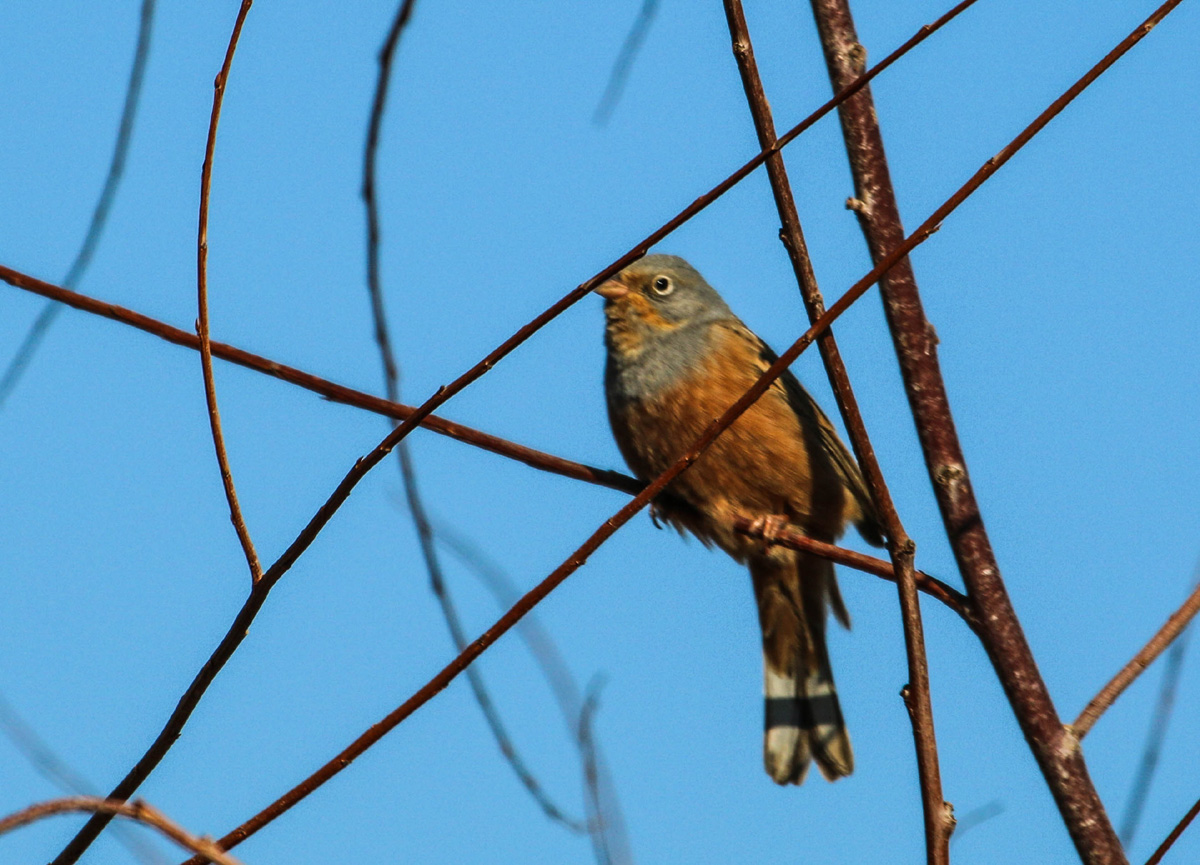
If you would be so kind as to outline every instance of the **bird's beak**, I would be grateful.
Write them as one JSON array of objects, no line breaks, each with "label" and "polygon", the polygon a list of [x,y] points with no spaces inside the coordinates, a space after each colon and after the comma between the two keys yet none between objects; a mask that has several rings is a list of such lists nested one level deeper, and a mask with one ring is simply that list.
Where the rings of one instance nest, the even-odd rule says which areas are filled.
[{"label": "bird's beak", "polygon": [[618,277],[613,277],[600,285],[594,289],[595,292],[608,300],[617,300],[625,296],[629,291],[629,287]]}]

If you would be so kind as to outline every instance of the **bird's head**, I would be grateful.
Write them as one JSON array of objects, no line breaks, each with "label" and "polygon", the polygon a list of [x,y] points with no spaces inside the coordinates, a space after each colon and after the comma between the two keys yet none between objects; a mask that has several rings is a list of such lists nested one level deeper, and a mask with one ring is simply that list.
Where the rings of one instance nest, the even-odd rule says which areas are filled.
[{"label": "bird's head", "polygon": [[673,331],[686,325],[730,318],[734,315],[720,296],[688,262],[677,256],[656,254],[646,256],[630,265],[594,290],[606,299],[605,312],[610,326],[663,333]]}]

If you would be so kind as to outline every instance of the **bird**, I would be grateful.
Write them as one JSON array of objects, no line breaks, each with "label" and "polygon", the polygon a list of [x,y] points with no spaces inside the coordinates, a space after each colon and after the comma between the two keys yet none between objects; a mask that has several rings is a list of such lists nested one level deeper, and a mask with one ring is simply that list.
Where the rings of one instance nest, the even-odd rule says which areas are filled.
[{"label": "bird", "polygon": [[[819,406],[788,370],[653,502],[651,515],[747,564],[757,602],[764,664],[764,767],[777,784],[802,784],[812,761],[830,782],[853,773],[854,757],[834,683],[826,641],[827,610],[847,629],[851,622],[830,561],[735,532],[734,519],[745,516],[775,530],[785,524],[818,541],[835,542],[851,522],[871,545],[883,545],[883,531],[858,465]],[[713,421],[739,398],[777,358],[690,263],[676,255],[645,255],[594,289],[604,299],[606,359],[604,380],[608,415],[615,441],[632,473],[648,482],[674,464]]]}]

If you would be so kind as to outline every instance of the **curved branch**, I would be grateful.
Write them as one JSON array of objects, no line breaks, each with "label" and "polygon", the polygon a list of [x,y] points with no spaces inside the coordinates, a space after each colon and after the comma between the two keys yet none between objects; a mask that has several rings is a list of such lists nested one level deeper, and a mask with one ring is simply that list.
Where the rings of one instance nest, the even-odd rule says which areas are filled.
[{"label": "curved branch", "polygon": [[214,81],[214,96],[201,175],[197,246],[197,281],[198,315],[196,326],[199,343],[205,394],[212,438],[231,519],[248,565],[253,584],[262,578],[262,568],[239,505],[226,450],[217,400],[212,364],[212,351],[209,327],[207,288],[207,230],[212,166],[215,150],[217,131],[227,79],[242,27],[253,0],[242,0],[222,66]]},{"label": "curved branch", "polygon": [[80,812],[106,816],[109,820],[116,815],[150,826],[181,846],[219,865],[240,865],[239,861],[218,847],[211,839],[194,836],[168,818],[164,814],[143,801],[120,802],[89,796],[71,796],[35,804],[0,820],[0,835],[42,819],[59,814]]}]

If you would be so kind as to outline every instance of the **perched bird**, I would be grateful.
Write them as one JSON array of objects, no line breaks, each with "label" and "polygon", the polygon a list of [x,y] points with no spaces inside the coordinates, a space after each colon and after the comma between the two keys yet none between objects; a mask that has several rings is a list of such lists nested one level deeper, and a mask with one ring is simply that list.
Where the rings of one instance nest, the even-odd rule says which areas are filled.
[{"label": "perched bird", "polygon": [[[779,784],[801,783],[812,759],[829,781],[852,773],[853,755],[833,681],[825,637],[827,606],[846,628],[849,621],[830,561],[752,539],[733,530],[735,516],[787,523],[811,538],[832,543],[851,522],[870,543],[882,544],[881,531],[858,466],[819,407],[791,373],[786,371],[755,404],[718,438],[656,501],[654,514],[749,565],[762,632],[765,673],[765,771]],[[608,414],[616,442],[631,470],[642,480],[652,479],[673,464],[704,430],[747,390],[777,357],[733,312],[717,292],[681,257],[649,254],[595,289],[605,300],[607,362],[605,380]]]}]

